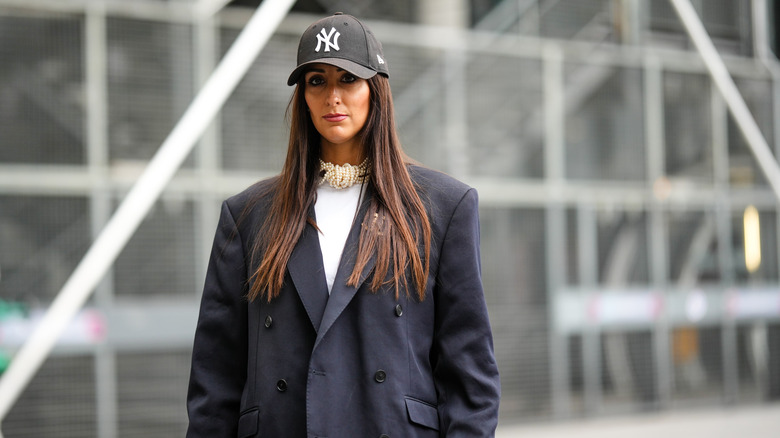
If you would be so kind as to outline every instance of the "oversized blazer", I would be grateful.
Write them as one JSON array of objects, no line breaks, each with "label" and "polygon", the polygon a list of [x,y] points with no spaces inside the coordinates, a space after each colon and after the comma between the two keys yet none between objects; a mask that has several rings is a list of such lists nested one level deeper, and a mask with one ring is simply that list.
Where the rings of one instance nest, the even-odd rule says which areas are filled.
[{"label": "oversized blazer", "polygon": [[428,211],[432,228],[430,267],[425,300],[419,302],[414,291],[400,293],[397,299],[391,285],[372,293],[369,287],[374,261],[364,269],[359,288],[346,286],[346,279],[353,270],[361,222],[372,193],[366,193],[348,237],[332,290],[329,297],[316,228],[307,225],[290,258],[281,294],[270,302],[263,298],[247,302],[248,281],[254,269],[249,255],[259,228],[268,213],[270,195],[251,205],[248,201],[269,188],[263,181],[224,202],[209,264],[194,343],[187,405],[190,422],[187,437],[342,438],[374,438],[493,437],[497,423],[500,386],[480,273],[478,203],[475,190],[439,172],[410,165],[410,175]]}]

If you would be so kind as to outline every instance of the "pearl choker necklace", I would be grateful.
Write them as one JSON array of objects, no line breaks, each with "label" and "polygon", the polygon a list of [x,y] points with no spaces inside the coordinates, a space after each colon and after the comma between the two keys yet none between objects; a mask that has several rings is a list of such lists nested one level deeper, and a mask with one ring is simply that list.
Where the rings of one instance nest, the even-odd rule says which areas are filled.
[{"label": "pearl choker necklace", "polygon": [[320,185],[326,181],[335,189],[342,189],[350,187],[356,183],[361,184],[367,179],[368,173],[368,159],[366,158],[361,164],[357,165],[346,164],[342,165],[335,165],[320,159],[320,174],[322,178]]},{"label": "pearl choker necklace", "polygon": [[320,160],[320,174],[322,177],[321,185],[326,181],[334,188],[338,190],[348,188],[355,184],[362,184],[368,177],[368,157],[364,161],[356,166],[348,163],[343,165],[328,163]]}]

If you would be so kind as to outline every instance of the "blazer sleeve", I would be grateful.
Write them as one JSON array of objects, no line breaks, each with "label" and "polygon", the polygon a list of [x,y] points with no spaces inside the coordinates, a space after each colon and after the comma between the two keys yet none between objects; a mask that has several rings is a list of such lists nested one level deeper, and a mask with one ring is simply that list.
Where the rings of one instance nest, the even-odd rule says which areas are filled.
[{"label": "blazer sleeve", "polygon": [[450,438],[460,438],[493,437],[497,426],[500,389],[498,370],[494,355],[492,335],[482,286],[480,269],[478,199],[476,191],[470,188],[455,208],[444,236],[441,248],[435,295],[435,324],[433,357],[434,377],[438,395],[441,435]]},{"label": "blazer sleeve", "polygon": [[189,423],[187,438],[236,436],[241,399],[246,377],[247,349],[247,303],[245,298],[246,270],[242,241],[227,203],[223,203],[220,217],[210,257],[194,341],[191,369],[187,400]]}]

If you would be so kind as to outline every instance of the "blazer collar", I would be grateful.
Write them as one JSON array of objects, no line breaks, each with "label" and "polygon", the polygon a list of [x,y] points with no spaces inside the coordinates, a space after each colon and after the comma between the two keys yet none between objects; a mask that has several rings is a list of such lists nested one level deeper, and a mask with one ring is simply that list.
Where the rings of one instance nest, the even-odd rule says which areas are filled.
[{"label": "blazer collar", "polygon": [[[295,288],[301,300],[315,330],[319,330],[324,309],[328,299],[327,286],[317,230],[310,224],[306,224],[302,235],[291,253],[287,268]],[[313,205],[309,208],[309,216],[314,218],[314,210]]]},{"label": "blazer collar", "polygon": [[324,310],[314,347],[315,348],[358,291],[375,265],[375,255],[372,255],[362,271],[357,285],[351,287],[346,284],[348,278],[354,270],[362,225],[363,220],[373,197],[373,189],[368,185],[346,241],[344,249],[331,292]]},{"label": "blazer collar", "polygon": [[[348,236],[330,295],[328,295],[327,286],[319,241],[318,232],[311,224],[307,224],[289,259],[287,268],[295,288],[302,302],[313,327],[317,332],[316,346],[324,335],[347,306],[372,270],[375,264],[375,255],[371,257],[362,271],[359,282],[356,286],[347,286],[345,282],[355,268],[357,251],[363,219],[373,196],[373,191],[368,185]],[[314,206],[309,207],[309,216],[315,219]]]}]

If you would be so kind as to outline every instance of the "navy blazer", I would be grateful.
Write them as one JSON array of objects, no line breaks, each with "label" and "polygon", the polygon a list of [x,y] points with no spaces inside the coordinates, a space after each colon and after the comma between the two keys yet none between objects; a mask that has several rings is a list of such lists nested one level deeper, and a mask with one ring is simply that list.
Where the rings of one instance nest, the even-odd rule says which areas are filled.
[{"label": "navy blazer", "polygon": [[497,423],[500,387],[480,272],[478,202],[475,190],[439,172],[411,165],[409,171],[429,214],[432,230],[430,265],[426,298],[419,302],[414,291],[408,297],[403,290],[397,300],[391,285],[373,293],[369,290],[373,261],[364,269],[359,288],[346,286],[346,279],[353,270],[360,227],[371,193],[367,192],[348,237],[332,290],[328,295],[317,233],[313,226],[307,225],[289,260],[284,285],[279,296],[268,303],[263,297],[247,302],[247,280],[251,275],[250,250],[269,208],[270,194],[247,209],[247,202],[269,186],[263,181],[224,202],[208,269],[194,343],[187,407],[189,416],[188,437],[359,438],[493,437]]}]

